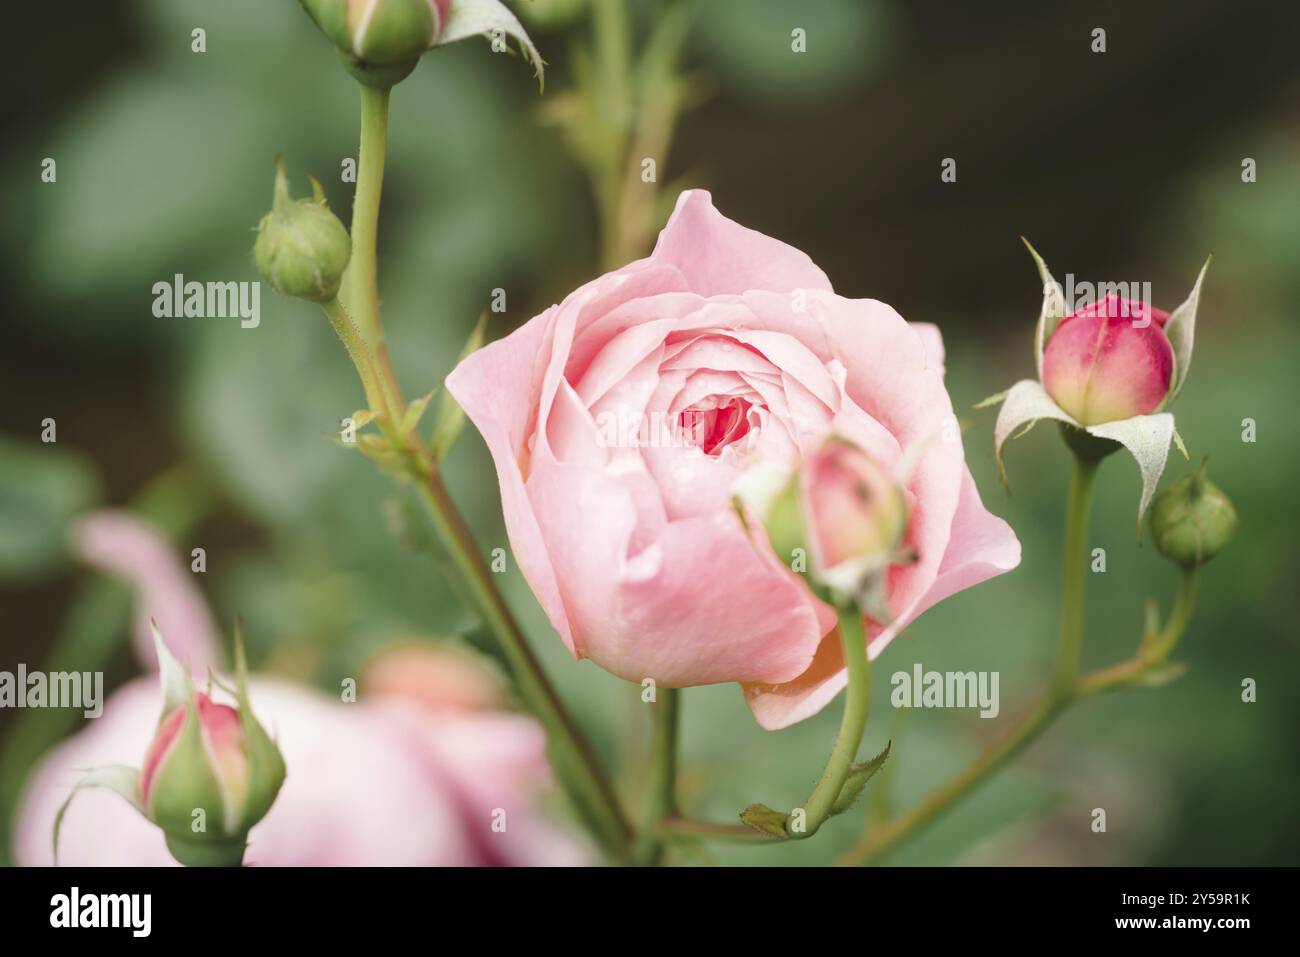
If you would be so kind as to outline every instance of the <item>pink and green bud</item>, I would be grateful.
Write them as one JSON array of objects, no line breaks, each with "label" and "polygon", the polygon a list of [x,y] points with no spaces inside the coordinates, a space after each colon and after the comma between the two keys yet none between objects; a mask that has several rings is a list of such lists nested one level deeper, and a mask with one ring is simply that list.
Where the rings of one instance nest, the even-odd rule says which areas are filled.
[{"label": "pink and green bud", "polygon": [[908,505],[902,488],[889,472],[860,448],[834,437],[805,459],[799,470],[772,501],[765,518],[769,541],[781,560],[807,555],[808,567],[799,569],[814,589],[839,606],[856,605],[878,620],[889,620],[883,601],[884,573],[891,564],[910,559],[902,546],[908,523]]},{"label": "pink and green bud", "polygon": [[446,24],[450,12],[451,0],[302,0],[303,6],[325,35],[333,42],[351,72],[363,83],[381,88],[391,87],[413,70],[421,54],[434,45]]},{"label": "pink and green bud", "polygon": [[1044,388],[1060,408],[1084,426],[1125,419],[1158,411],[1169,395],[1176,367],[1174,350],[1163,328],[1170,314],[1134,301],[1111,295],[1062,319],[1049,339],[1043,354],[1042,375]]},{"label": "pink and green bud", "polygon": [[182,864],[239,863],[250,828],[267,813],[284,779],[284,765],[277,749],[250,714],[246,720],[239,709],[212,701],[209,695],[199,692],[190,701],[165,715],[147,752],[140,778],[140,792],[145,814],[164,831],[169,849]]},{"label": "pink and green bud", "polygon": [[386,91],[413,71],[423,53],[433,47],[477,35],[490,36],[495,44],[508,35],[518,42],[526,61],[534,65],[540,82],[544,63],[516,16],[499,0],[301,0],[303,7],[336,48],[349,72],[362,84]]},{"label": "pink and green bud", "polygon": [[83,788],[107,788],[116,792],[163,831],[168,850],[177,861],[187,866],[237,866],[241,864],[250,830],[268,813],[285,779],[286,769],[280,750],[253,715],[248,699],[242,632],[236,631],[236,706],[214,702],[208,693],[196,692],[188,672],[174,658],[155,626],[153,631],[164,701],[163,714],[140,770],[118,765],[88,770],[73,789],[56,816],[53,837],[56,857],[61,820],[75,794]]}]

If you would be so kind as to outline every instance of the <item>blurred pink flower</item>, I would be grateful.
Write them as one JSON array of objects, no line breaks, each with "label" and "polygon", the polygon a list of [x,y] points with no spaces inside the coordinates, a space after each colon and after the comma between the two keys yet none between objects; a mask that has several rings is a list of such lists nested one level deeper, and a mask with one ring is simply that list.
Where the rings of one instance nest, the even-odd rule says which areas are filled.
[{"label": "blurred pink flower", "polygon": [[137,658],[149,668],[158,668],[149,621],[156,622],[176,657],[196,676],[204,677],[209,669],[218,669],[219,648],[215,624],[203,596],[194,583],[193,573],[178,557],[176,551],[152,525],[127,511],[101,510],[90,513],[72,526],[71,549],[77,560],[129,582],[136,591],[133,638]]},{"label": "blurred pink flower", "polygon": [[[289,768],[285,784],[269,814],[252,830],[245,863],[264,866],[481,865],[573,865],[592,859],[586,844],[548,820],[536,804],[551,782],[542,730],[530,717],[502,711],[501,698],[482,694],[498,678],[467,651],[410,645],[377,659],[354,704],[304,686],[268,677],[252,677],[249,692],[259,719],[277,741]],[[15,821],[14,848],[19,864],[52,865],[53,818],[82,769],[113,764],[138,766],[158,729],[163,700],[156,676],[132,681],[108,698],[102,716],[53,750],[31,775]],[[154,606],[185,610],[203,628],[184,637],[179,616],[168,626],[193,663],[216,658],[208,612],[187,574],[154,532],[128,515],[93,515],[80,526],[92,530],[97,565],[127,577]],[[63,822],[58,863],[70,865],[172,865],[162,833],[114,793],[87,789],[71,804]],[[382,678],[404,669],[407,679],[399,688]]]}]

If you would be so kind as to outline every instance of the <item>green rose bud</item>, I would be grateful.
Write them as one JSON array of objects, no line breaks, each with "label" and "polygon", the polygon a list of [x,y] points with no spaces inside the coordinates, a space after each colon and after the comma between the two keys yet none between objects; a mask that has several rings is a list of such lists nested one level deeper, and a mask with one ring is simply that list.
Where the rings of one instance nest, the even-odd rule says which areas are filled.
[{"label": "green rose bud", "polygon": [[350,72],[363,84],[385,89],[405,78],[415,67],[421,54],[434,44],[446,21],[450,8],[450,0],[302,0],[303,6],[325,35],[334,43]]},{"label": "green rose bud", "polygon": [[282,294],[318,302],[327,302],[335,297],[351,255],[350,237],[342,223],[329,209],[320,183],[312,176],[313,197],[296,200],[291,198],[282,159],[277,157],[273,207],[260,221],[254,253],[258,268],[273,288]]},{"label": "green rose bud", "polygon": [[1210,560],[1225,546],[1235,533],[1237,522],[1235,510],[1223,492],[1206,478],[1206,461],[1196,472],[1173,483],[1154,498],[1150,518],[1150,527],[1155,546],[1161,554],[1185,568],[1196,567]]},{"label": "green rose bud", "polygon": [[362,84],[380,90],[387,90],[411,74],[425,50],[480,34],[490,37],[495,45],[500,37],[513,36],[541,81],[543,61],[519,21],[500,0],[301,0],[303,7],[335,47],[349,72]]},{"label": "green rose bud", "polygon": [[197,692],[187,671],[172,655],[155,626],[153,631],[164,701],[163,713],[140,770],[118,765],[88,770],[76,784],[56,816],[54,824],[55,855],[64,812],[80,789],[105,788],[115,791],[162,831],[169,851],[179,863],[189,866],[240,866],[251,829],[268,813],[286,777],[286,767],[279,749],[252,713],[248,692],[242,629],[236,628],[236,671],[235,706],[217,702],[207,693]]}]

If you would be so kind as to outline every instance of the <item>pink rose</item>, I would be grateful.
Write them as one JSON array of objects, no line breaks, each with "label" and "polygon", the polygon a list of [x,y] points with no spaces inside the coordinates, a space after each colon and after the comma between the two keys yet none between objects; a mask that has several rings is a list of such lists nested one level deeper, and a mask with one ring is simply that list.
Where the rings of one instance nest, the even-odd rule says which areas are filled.
[{"label": "pink rose", "polygon": [[770,549],[756,548],[732,506],[733,485],[755,464],[791,471],[832,433],[856,444],[896,475],[908,449],[918,456],[905,481],[912,517],[906,541],[920,556],[914,564],[890,569],[887,600],[896,620],[886,629],[870,624],[870,655],[875,658],[906,623],[946,596],[1015,567],[1020,545],[1008,525],[985,510],[964,461],[960,435],[943,381],[941,337],[934,326],[909,324],[882,302],[841,298],[807,255],[719,215],[705,191],[685,191],[651,255],[587,284],[512,334],[472,354],[448,377],[447,386],[483,435],[496,464],[508,534],[519,565],[568,650],[632,682],[650,678],[667,687],[738,681],[760,725],[779,729],[819,711],[846,683],[834,615]]},{"label": "pink rose", "polygon": [[1163,404],[1169,393],[1175,368],[1174,350],[1164,330],[1170,314],[1112,294],[1062,319],[1047,342],[1043,357],[1043,385],[1058,406],[1082,425],[1093,425],[1156,412]]}]

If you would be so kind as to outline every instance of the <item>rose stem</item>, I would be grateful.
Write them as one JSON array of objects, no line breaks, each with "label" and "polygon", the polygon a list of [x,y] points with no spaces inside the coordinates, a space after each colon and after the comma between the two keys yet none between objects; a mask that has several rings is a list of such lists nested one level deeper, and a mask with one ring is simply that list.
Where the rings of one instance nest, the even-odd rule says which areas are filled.
[{"label": "rose stem", "polygon": [[1157,637],[1126,662],[1079,676],[1086,555],[1085,537],[1090,499],[1097,463],[1076,459],[1067,508],[1066,543],[1064,558],[1065,582],[1060,646],[1052,681],[1036,705],[1001,738],[992,744],[966,769],[911,810],[871,830],[837,862],[860,865],[875,862],[901,845],[973,790],[1038,736],[1077,699],[1139,682],[1171,654],[1190,621],[1195,593],[1195,569],[1182,572],[1171,618]]},{"label": "rose stem", "polygon": [[[500,593],[470,531],[448,494],[431,454],[417,434],[405,437],[414,447],[417,487],[436,527],[468,585],[480,611],[506,655],[526,706],[545,727],[557,776],[602,843],[613,856],[625,853],[630,831],[612,789],[573,720],[564,707]],[[376,241],[386,144],[389,92],[361,87],[361,139],[352,230],[353,255],[345,278],[345,294],[357,321],[356,326],[372,357],[376,387],[392,421],[388,425],[397,428],[406,406],[387,352],[379,311],[376,270]],[[351,354],[356,342],[349,342],[346,326],[340,333]],[[364,362],[357,365],[365,384]]]},{"label": "rose stem", "polygon": [[849,775],[861,741],[869,711],[870,691],[870,670],[866,647],[866,639],[861,612],[856,608],[840,611],[839,620],[842,644],[848,675],[845,703],[840,729],[823,773],[804,805],[806,817],[804,830],[790,835],[796,838],[811,838],[829,817]]},{"label": "rose stem", "polygon": [[632,860],[635,864],[650,865],[661,863],[663,851],[662,836],[658,833],[660,822],[676,813],[677,750],[681,695],[678,689],[664,688],[657,690],[657,698],[652,706],[653,722],[653,736],[651,754],[651,773],[643,823],[638,835]]}]

